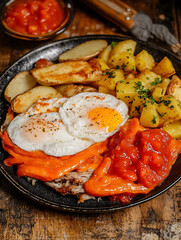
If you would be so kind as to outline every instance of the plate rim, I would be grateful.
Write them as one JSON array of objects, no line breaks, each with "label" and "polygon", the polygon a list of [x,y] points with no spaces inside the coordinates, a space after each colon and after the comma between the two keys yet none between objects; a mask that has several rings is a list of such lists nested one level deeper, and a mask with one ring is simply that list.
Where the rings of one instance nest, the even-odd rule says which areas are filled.
[{"label": "plate rim", "polygon": [[[59,204],[48,200],[38,196],[28,190],[21,185],[16,181],[11,176],[3,167],[3,159],[0,163],[0,171],[5,178],[7,179],[9,183],[13,186],[19,191],[24,194],[24,196],[38,203],[47,207],[55,209],[69,212],[88,213],[99,213],[120,210],[132,207],[146,202],[162,194],[175,185],[181,178],[181,174],[170,184],[159,192],[147,197],[145,196],[144,198],[134,202],[120,206],[97,207],[91,208],[85,207],[81,207],[77,202],[77,206],[68,206],[64,204]],[[62,39],[47,43],[42,44],[35,48],[29,51],[25,54],[18,58],[10,65],[3,71],[0,77],[0,82],[4,76],[16,65],[25,58],[37,51],[40,52],[45,49],[49,47],[53,46],[59,43],[66,43],[71,41],[75,42],[81,40],[102,39],[109,39],[109,40],[117,38],[117,40],[123,40],[130,39],[135,40],[138,44],[148,45],[148,47],[152,48],[173,57],[175,60],[181,64],[181,62],[174,54],[163,48],[152,43],[146,43],[131,37],[116,35],[105,35],[99,34],[97,35],[90,35],[78,36],[67,38]],[[7,81],[7,85],[8,83],[10,81]]]}]

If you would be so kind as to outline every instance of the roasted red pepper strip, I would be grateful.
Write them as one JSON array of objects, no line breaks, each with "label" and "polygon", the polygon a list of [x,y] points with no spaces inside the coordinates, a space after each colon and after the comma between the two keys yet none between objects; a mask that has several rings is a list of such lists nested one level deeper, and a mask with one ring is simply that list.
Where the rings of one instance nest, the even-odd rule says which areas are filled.
[{"label": "roasted red pepper strip", "polygon": [[[27,176],[31,177],[36,178],[43,181],[50,181],[61,177],[69,172],[74,170],[87,161],[87,159],[91,158],[103,153],[107,150],[107,140],[103,142],[93,144],[88,148],[76,154],[71,156],[61,157],[55,157],[49,156],[43,153],[41,155],[41,151],[29,152],[21,149],[17,146],[13,144],[9,138],[5,130],[4,134],[0,134],[3,141],[4,149],[9,152],[12,157],[8,157],[4,162],[7,166],[17,165],[18,170],[17,171],[17,175],[21,177],[22,176]],[[43,154],[45,157],[43,158]]]}]

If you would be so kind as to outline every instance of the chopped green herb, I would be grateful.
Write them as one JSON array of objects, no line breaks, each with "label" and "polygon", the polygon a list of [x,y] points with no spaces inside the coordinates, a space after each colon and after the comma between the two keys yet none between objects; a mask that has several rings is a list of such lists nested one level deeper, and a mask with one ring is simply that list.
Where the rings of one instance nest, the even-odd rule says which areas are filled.
[{"label": "chopped green herb", "polygon": [[167,100],[163,101],[164,105],[167,106],[171,103],[171,100]]},{"label": "chopped green herb", "polygon": [[140,110],[140,106],[135,106],[135,111],[136,111],[140,114],[141,114]]},{"label": "chopped green herb", "polygon": [[152,97],[153,96],[149,97],[151,104],[153,105],[155,102],[154,98]]},{"label": "chopped green herb", "polygon": [[163,80],[159,78],[157,78],[152,82],[149,84],[152,86],[159,84],[163,82]]},{"label": "chopped green herb", "polygon": [[114,48],[117,44],[119,42],[112,41],[111,44],[112,48]]},{"label": "chopped green herb", "polygon": [[122,67],[122,70],[125,70],[126,65],[123,63],[121,67]]},{"label": "chopped green herb", "polygon": [[157,116],[153,115],[153,118],[151,122],[154,124],[156,124],[156,117]]}]

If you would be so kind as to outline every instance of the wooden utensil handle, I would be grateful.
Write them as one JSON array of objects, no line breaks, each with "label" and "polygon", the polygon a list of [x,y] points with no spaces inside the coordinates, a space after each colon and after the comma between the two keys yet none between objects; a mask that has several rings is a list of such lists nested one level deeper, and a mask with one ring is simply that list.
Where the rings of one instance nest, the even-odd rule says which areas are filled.
[{"label": "wooden utensil handle", "polygon": [[133,17],[136,13],[136,11],[132,8],[119,0],[84,0],[82,1],[94,10],[114,23],[122,28],[122,29],[127,31],[133,27],[135,23],[133,19]]}]

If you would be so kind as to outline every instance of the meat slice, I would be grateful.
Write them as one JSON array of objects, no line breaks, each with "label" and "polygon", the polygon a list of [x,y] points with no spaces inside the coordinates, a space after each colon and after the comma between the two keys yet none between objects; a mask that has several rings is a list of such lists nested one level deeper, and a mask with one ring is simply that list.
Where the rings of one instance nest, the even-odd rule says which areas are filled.
[{"label": "meat slice", "polygon": [[64,176],[60,178],[50,182],[45,182],[45,184],[52,188],[63,195],[76,195],[79,199],[79,203],[89,199],[93,199],[94,197],[91,196],[86,193],[83,186],[85,182],[89,180],[93,173],[93,170],[90,169],[90,170],[83,172],[77,172],[75,171],[71,172]]}]

